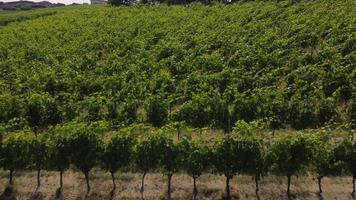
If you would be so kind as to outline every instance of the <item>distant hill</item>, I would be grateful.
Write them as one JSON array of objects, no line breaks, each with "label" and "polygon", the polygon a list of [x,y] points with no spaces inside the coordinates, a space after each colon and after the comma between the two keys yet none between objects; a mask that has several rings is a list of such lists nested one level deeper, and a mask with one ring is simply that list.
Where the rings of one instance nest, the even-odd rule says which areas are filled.
[{"label": "distant hill", "polygon": [[27,10],[37,8],[41,8],[56,7],[65,6],[65,4],[57,3],[53,4],[53,3],[46,1],[37,2],[27,1],[15,1],[13,2],[0,2],[0,10]]}]

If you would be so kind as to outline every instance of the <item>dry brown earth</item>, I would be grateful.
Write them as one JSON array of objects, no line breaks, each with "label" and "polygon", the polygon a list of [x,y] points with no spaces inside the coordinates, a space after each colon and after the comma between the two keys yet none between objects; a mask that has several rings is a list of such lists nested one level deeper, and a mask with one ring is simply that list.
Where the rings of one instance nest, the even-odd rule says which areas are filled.
[{"label": "dry brown earth", "polygon": [[[311,176],[301,176],[292,180],[292,199],[305,199],[318,200],[322,199],[329,200],[349,200],[356,199],[351,197],[351,177],[340,177],[324,178],[323,185],[324,192],[322,197],[318,196],[316,180]],[[116,173],[118,189],[112,199],[140,199],[141,196],[139,191],[141,174],[137,173]],[[197,182],[199,193],[197,199],[221,199],[224,195],[224,185],[225,181],[224,177],[209,174],[205,174],[199,178]],[[72,171],[67,171],[64,177],[64,186],[63,195],[64,199],[73,200],[85,199],[86,193],[86,187],[84,177],[81,173]],[[111,179],[109,174],[99,170],[96,170],[91,173],[91,184],[92,188],[88,199],[93,200],[102,200],[111,199]],[[288,199],[285,194],[286,186],[286,181],[284,177],[268,176],[261,181],[261,190],[259,194],[259,199]],[[21,172],[16,174],[15,183],[16,196],[18,200],[27,200],[34,196],[36,188],[36,172]],[[164,199],[166,191],[166,177],[159,173],[151,173],[146,176],[144,199]],[[242,200],[253,199],[258,199],[255,193],[255,186],[251,177],[247,176],[236,176],[231,183],[233,198]],[[184,174],[176,174],[173,178],[173,191],[172,195],[173,199],[191,199],[192,185],[192,179],[188,176]],[[42,183],[39,191],[43,196],[31,199],[55,199],[55,193],[59,183],[59,178],[57,173],[51,172],[43,172],[41,177]],[[3,191],[7,183],[7,173],[1,172],[0,190]]]}]

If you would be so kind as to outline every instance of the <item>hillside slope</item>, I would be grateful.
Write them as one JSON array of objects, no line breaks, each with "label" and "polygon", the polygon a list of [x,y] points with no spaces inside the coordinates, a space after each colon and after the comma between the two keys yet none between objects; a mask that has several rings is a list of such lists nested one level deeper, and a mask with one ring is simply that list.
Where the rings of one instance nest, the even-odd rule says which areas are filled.
[{"label": "hillside slope", "polygon": [[77,119],[87,121],[107,120],[114,126],[136,122],[147,122],[157,126],[173,121],[183,121],[195,127],[210,127],[228,130],[236,120],[241,119],[248,121],[262,119],[271,120],[273,128],[290,127],[297,129],[322,126],[330,121],[355,124],[356,114],[356,31],[355,0],[329,1],[316,0],[293,3],[289,1],[252,2],[223,5],[158,6],[118,7],[84,7],[60,11],[54,15],[21,22],[15,22],[0,28],[0,122],[14,124],[27,124],[36,129]]}]

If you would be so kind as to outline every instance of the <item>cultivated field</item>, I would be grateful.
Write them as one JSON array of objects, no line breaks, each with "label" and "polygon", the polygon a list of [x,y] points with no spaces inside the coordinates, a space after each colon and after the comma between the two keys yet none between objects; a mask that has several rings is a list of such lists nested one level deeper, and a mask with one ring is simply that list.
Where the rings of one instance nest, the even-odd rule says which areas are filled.
[{"label": "cultivated field", "polygon": [[[143,0],[133,6],[79,6],[18,12],[0,12],[0,170],[0,190],[7,194],[13,188],[14,198],[0,198],[8,200],[19,199],[163,199],[167,198],[167,175],[172,175],[172,199],[192,199],[193,179],[197,178],[198,194],[197,199],[235,199],[353,199],[351,192],[355,193],[356,167],[356,31],[355,0],[304,0],[240,1],[230,4],[213,2],[210,6],[195,2],[184,6],[162,4],[158,5],[147,4]],[[59,174],[45,170],[64,171],[63,193],[56,198],[56,192],[59,185]],[[114,173],[123,169],[126,173],[116,173],[118,188],[112,193],[111,177],[108,172]],[[253,175],[257,183],[261,175],[266,175],[260,182],[261,189],[256,197],[254,180],[249,175]],[[143,197],[140,192],[142,172],[147,173]],[[292,176],[291,195],[287,196],[287,177]],[[318,195],[318,179],[323,181],[323,195]],[[340,176],[322,179],[323,177],[340,174],[354,177]],[[225,176],[211,175],[211,171],[218,172]],[[92,187],[86,195],[89,179]],[[225,188],[230,183],[231,193]],[[275,174],[286,175],[279,178]],[[297,179],[296,174],[304,174]],[[14,187],[6,187],[9,182]]]}]

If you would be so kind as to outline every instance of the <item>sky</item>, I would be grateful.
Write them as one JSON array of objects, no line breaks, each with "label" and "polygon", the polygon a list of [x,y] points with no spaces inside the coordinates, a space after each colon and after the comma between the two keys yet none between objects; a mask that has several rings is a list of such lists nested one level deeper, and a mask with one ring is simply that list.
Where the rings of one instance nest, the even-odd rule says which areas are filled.
[{"label": "sky", "polygon": [[[84,2],[87,3],[91,2],[89,1],[91,0],[26,0],[29,1],[37,2],[44,1],[48,1],[52,3],[62,3],[67,4],[76,3],[80,3],[80,4]],[[0,0],[0,2],[10,2],[17,1],[19,0]]]}]

